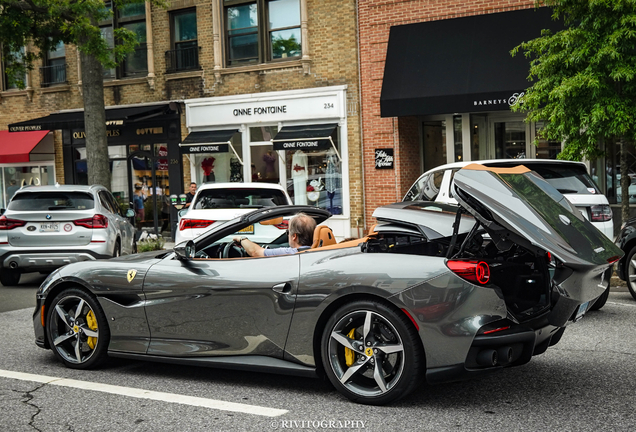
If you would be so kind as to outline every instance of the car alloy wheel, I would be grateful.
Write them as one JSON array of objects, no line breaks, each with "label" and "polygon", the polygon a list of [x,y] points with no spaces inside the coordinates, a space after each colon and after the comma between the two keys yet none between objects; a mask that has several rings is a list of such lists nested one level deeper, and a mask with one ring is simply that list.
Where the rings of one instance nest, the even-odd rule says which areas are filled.
[{"label": "car alloy wheel", "polygon": [[423,354],[417,333],[408,319],[384,304],[368,301],[356,301],[341,308],[331,317],[325,328],[322,339],[322,359],[326,374],[334,386],[347,397],[357,402],[378,405],[385,404],[402,397],[409,393],[419,384],[423,361]]},{"label": "car alloy wheel", "polygon": [[628,289],[634,299],[636,299],[636,247],[633,247],[627,256],[626,263],[626,280]]},{"label": "car alloy wheel", "polygon": [[47,330],[50,345],[56,356],[68,367],[80,369],[87,369],[95,366],[105,358],[110,333],[105,316],[95,298],[79,289],[73,288],[62,291],[57,295],[48,308]]}]

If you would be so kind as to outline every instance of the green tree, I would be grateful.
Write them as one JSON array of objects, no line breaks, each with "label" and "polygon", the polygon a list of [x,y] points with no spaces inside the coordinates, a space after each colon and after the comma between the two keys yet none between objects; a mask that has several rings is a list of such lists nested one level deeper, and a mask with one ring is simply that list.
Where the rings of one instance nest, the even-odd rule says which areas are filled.
[{"label": "green tree", "polygon": [[[0,39],[9,77],[22,77],[27,69],[32,69],[35,61],[41,58],[61,41],[76,46],[80,53],[81,76],[86,138],[88,177],[89,183],[111,187],[106,130],[103,88],[103,68],[113,68],[125,58],[127,54],[133,52],[139,40],[133,31],[123,28],[114,28],[115,47],[111,48],[102,36],[98,23],[113,16],[113,8],[108,6],[114,4],[115,9],[121,9],[131,4],[142,4],[144,0],[113,0],[112,3],[99,0],[0,0]],[[165,0],[149,0],[151,4],[163,5]],[[18,78],[14,84],[24,87],[24,82]],[[24,46],[29,48],[23,53]]]},{"label": "green tree", "polygon": [[627,220],[629,213],[628,179],[625,146],[632,146],[636,141],[636,86],[634,79],[636,72],[636,0],[545,0],[537,2],[537,6],[548,6],[553,8],[553,18],[562,20],[565,25],[563,30],[554,33],[545,29],[539,38],[523,43],[511,51],[514,56],[521,50],[530,60],[529,78],[534,81],[514,110],[527,112],[527,120],[532,121],[546,120],[547,124],[541,133],[542,137],[552,140],[564,142],[564,148],[558,158],[570,160],[595,159],[603,154],[598,145],[601,141],[620,144],[621,148],[621,158],[622,220]]}]

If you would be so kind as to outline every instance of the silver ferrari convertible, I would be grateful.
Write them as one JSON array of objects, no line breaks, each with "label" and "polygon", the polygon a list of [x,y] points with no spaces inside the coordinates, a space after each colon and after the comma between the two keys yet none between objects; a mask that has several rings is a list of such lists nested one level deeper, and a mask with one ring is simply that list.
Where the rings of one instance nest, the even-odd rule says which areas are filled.
[{"label": "silver ferrari convertible", "polygon": [[[94,262],[69,264],[50,275],[39,288],[34,319],[36,345],[50,350],[66,366],[79,369],[92,368],[111,357],[320,377],[326,378],[347,398],[365,404],[387,404],[412,392],[424,381],[430,384],[457,380],[524,364],[560,341],[568,325],[582,318],[593,303],[608,287],[610,267],[624,254],[553,187],[527,167],[493,168],[470,164],[455,175],[452,191],[459,206],[429,202],[405,202],[378,208],[373,215],[377,222],[366,237],[337,244],[324,222],[330,215],[326,210],[305,206],[284,206],[259,209],[211,229],[193,241],[177,245],[173,251],[154,252]],[[260,244],[267,248],[288,247],[285,232],[288,219],[300,211],[312,216],[318,224],[312,248],[291,255],[251,258],[232,239],[238,232],[248,237],[258,223],[279,228]]]}]

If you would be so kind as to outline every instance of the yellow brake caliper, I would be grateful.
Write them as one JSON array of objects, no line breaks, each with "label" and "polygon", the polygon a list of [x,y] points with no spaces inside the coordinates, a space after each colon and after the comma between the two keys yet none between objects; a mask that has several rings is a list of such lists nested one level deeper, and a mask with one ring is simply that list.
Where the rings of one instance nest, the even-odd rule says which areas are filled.
[{"label": "yellow brake caliper", "polygon": [[[355,361],[355,355],[354,351],[350,349],[345,347],[345,358],[346,364],[348,367],[352,366]],[[348,334],[347,336],[351,339],[353,339],[355,335],[355,328],[353,328]]]},{"label": "yellow brake caliper", "polygon": [[[91,330],[96,331],[98,327],[97,322],[92,310],[86,315],[86,321],[88,326]],[[96,345],[97,341],[97,337],[88,337],[87,342],[88,346],[92,349],[94,349]]]}]

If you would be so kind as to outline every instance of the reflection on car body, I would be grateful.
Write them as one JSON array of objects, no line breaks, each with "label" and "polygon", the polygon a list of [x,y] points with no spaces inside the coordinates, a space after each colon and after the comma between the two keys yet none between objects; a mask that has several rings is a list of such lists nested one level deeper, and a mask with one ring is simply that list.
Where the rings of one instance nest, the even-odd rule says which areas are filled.
[{"label": "reflection on car body", "polygon": [[[380,207],[373,213],[379,224],[365,237],[339,244],[330,244],[289,255],[260,258],[245,257],[239,247],[226,247],[233,234],[246,226],[273,223],[302,211],[322,223],[331,215],[325,210],[307,206],[281,206],[259,209],[229,221],[193,240],[177,245],[173,251],[154,252],[87,265],[78,263],[59,269],[41,285],[33,318],[37,346],[50,349],[68,367],[84,369],[95,367],[109,356],[207,366],[326,377],[344,396],[361,403],[384,405],[408,394],[424,379],[429,383],[452,381],[527,363],[559,340],[567,326],[581,317],[605,290],[609,281],[602,277],[622,252],[541,177],[526,169],[487,169],[473,165],[457,171],[453,192],[460,206],[418,201]],[[287,237],[282,234],[261,246],[285,247]],[[133,268],[138,273],[130,282],[126,275]],[[230,251],[225,258],[218,258],[219,252]]]}]

